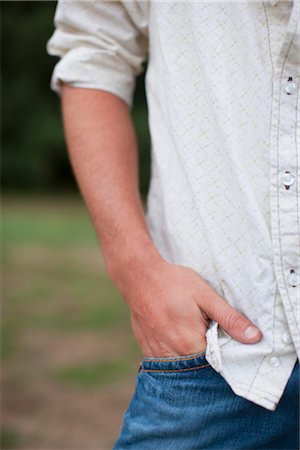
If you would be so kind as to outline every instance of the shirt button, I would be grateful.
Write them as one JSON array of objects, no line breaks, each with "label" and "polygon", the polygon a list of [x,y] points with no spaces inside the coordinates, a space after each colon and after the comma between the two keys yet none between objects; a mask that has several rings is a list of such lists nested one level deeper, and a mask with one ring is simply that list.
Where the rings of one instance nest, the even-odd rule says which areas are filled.
[{"label": "shirt button", "polygon": [[291,94],[295,93],[296,91],[296,83],[292,81],[292,77],[289,77],[289,78],[285,85],[285,89],[286,93],[290,95]]},{"label": "shirt button", "polygon": [[270,365],[273,367],[277,367],[281,364],[279,358],[275,356],[274,356],[270,358]]},{"label": "shirt button", "polygon": [[269,4],[272,6],[276,6],[276,5],[278,2],[278,0],[269,0]]},{"label": "shirt button", "polygon": [[282,177],[283,183],[286,187],[288,189],[294,182],[295,178],[289,171],[285,171]]},{"label": "shirt button", "polygon": [[291,269],[290,272],[288,279],[290,285],[294,287],[296,287],[299,283],[299,278],[298,274],[293,270],[295,269]]},{"label": "shirt button", "polygon": [[289,332],[285,332],[282,337],[284,343],[289,344],[293,342],[291,334]]}]

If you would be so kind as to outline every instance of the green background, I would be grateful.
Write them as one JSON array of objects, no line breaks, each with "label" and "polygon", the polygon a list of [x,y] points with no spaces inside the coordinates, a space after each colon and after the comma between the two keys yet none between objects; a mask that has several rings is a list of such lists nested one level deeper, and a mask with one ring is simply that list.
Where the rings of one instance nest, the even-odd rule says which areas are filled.
[{"label": "green background", "polygon": [[[60,113],[60,107],[58,95],[50,90],[50,78],[53,67],[58,58],[47,55],[46,44],[54,30],[53,19],[56,5],[55,1],[1,1],[1,15],[2,99],[2,165],[2,186],[5,190],[12,189],[48,191],[76,190],[65,148]],[[147,118],[147,108],[144,89],[144,72],[136,80],[136,88],[132,113],[138,139],[141,163],[140,172],[140,185],[143,196],[147,193],[149,177],[149,136]]]}]

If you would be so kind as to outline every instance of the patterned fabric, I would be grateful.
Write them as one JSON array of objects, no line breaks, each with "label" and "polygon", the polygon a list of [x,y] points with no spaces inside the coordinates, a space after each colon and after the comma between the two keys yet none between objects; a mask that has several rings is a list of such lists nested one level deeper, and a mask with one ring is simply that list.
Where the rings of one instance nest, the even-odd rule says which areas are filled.
[{"label": "patterned fabric", "polygon": [[170,262],[190,267],[200,274],[226,301],[250,319],[263,333],[263,339],[257,344],[243,344],[232,338],[213,320],[206,334],[207,342],[206,358],[215,370],[221,374],[235,393],[269,410],[276,410],[300,352],[300,289],[300,243],[299,220],[300,154],[299,104],[300,62],[299,0],[290,1],[262,0],[258,1],[150,1],[81,1],[58,1],[55,17],[55,31],[47,43],[47,53],[61,57],[53,69],[51,88],[60,96],[60,80],[81,87],[105,89],[121,97],[131,109],[136,75],[143,71],[143,63],[147,58],[146,87],[151,138],[152,168],[146,215],[146,220],[154,242],[163,257]]}]

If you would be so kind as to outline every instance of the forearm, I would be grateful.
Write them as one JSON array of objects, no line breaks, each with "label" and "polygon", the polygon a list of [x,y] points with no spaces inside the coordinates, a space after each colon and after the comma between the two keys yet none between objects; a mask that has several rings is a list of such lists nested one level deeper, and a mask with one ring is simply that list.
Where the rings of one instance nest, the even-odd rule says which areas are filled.
[{"label": "forearm", "polygon": [[74,173],[91,217],[100,243],[109,273],[114,277],[123,268],[127,270],[148,260],[159,258],[159,254],[152,242],[145,220],[138,187],[138,155],[136,138],[128,106],[115,95],[101,90],[73,88],[65,84],[62,89],[62,112],[66,141]]}]

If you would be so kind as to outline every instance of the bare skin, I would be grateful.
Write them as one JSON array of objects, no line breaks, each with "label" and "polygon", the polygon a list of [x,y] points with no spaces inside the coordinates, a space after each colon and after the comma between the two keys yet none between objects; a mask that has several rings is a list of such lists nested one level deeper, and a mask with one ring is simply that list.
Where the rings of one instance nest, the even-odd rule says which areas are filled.
[{"label": "bare skin", "polygon": [[[210,320],[216,320],[224,330],[235,339],[243,343],[254,344],[262,338],[262,334],[250,320],[229,305],[198,273],[187,267],[171,264],[163,258],[153,244],[145,220],[138,187],[138,157],[136,137],[128,105],[120,98],[109,92],[96,89],[76,88],[63,84],[61,97],[62,113],[65,135],[71,163],[75,176],[94,225],[110,277],[122,295],[130,310],[132,330],[144,356],[162,357],[187,355],[205,350],[207,345],[205,336]],[[251,324],[254,328],[252,335],[246,335],[245,331]]]}]

